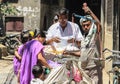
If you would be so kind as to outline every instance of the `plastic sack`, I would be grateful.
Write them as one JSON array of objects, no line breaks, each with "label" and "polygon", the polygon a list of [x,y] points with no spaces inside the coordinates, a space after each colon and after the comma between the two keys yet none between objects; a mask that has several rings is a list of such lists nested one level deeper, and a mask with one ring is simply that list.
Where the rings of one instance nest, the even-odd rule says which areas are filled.
[{"label": "plastic sack", "polygon": [[73,77],[76,82],[80,82],[82,80],[82,76],[80,71],[79,71],[78,67],[73,64]]},{"label": "plastic sack", "polygon": [[[72,78],[73,78],[75,82],[80,82],[82,79],[82,75],[78,67],[76,66],[78,65],[75,65],[74,61],[73,63],[72,67],[73,65],[72,70]],[[67,74],[70,78],[70,74],[71,74],[69,70]]]}]

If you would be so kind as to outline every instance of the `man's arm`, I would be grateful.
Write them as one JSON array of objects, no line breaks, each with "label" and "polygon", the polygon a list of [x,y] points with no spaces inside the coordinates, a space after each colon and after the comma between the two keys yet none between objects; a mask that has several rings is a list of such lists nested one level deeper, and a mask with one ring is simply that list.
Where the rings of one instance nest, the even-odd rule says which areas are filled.
[{"label": "man's arm", "polygon": [[101,30],[101,24],[99,20],[96,15],[95,15],[87,5],[87,3],[83,3],[83,8],[82,8],[86,14],[88,14],[96,21],[97,29],[98,27],[98,32],[102,31]]},{"label": "man's arm", "polygon": [[97,31],[98,39],[100,46],[99,45],[100,49],[100,54],[102,54],[102,48],[101,35],[100,36],[101,32],[100,34],[101,30],[101,25],[100,21],[97,17],[91,10],[87,5],[87,3],[83,3],[83,8],[84,12],[88,14],[96,21]]},{"label": "man's arm", "polygon": [[62,53],[65,55],[70,55],[78,57],[80,57],[80,51],[74,52],[66,52],[66,51]]},{"label": "man's arm", "polygon": [[54,36],[55,32],[56,33],[53,27],[52,26],[48,29],[46,37],[46,44],[52,44],[54,42],[58,43],[59,41],[60,43],[60,38]]}]

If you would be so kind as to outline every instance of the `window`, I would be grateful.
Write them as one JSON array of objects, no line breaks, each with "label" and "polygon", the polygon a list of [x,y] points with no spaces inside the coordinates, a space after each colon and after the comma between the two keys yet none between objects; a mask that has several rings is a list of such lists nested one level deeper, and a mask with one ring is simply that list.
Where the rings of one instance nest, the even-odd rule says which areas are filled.
[{"label": "window", "polygon": [[51,0],[51,3],[49,4],[54,5],[59,5],[59,1],[57,0]]},{"label": "window", "polygon": [[14,3],[18,3],[18,0],[2,0],[2,3],[7,3],[5,2]]},{"label": "window", "polygon": [[6,31],[16,31],[21,32],[23,30],[24,18],[22,17],[5,17],[5,27]]}]

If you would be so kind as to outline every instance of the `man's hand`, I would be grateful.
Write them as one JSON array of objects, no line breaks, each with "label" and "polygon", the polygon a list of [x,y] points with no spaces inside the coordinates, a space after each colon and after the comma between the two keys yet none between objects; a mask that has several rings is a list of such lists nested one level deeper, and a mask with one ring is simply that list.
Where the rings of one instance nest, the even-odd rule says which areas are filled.
[{"label": "man's hand", "polygon": [[54,37],[53,39],[52,37],[52,42],[60,43],[58,42],[60,42],[60,38],[56,37]]},{"label": "man's hand", "polygon": [[75,41],[75,39],[73,38],[66,41],[69,43],[74,43]]},{"label": "man's hand", "polygon": [[83,3],[83,7],[81,8],[85,11],[83,12],[90,14],[91,12],[91,11],[87,5],[87,3]]},{"label": "man's hand", "polygon": [[60,42],[60,38],[56,37],[54,37],[46,41],[46,44],[52,44],[54,42],[59,43]]}]

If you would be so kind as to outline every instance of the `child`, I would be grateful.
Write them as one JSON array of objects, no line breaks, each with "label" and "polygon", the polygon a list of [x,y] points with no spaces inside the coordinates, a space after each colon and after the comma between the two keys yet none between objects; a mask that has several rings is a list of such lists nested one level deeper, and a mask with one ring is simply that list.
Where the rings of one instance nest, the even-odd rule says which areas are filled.
[{"label": "child", "polygon": [[38,65],[34,65],[32,69],[32,73],[34,76],[35,77],[31,80],[30,84],[43,84],[44,76],[44,74],[42,66]]}]

